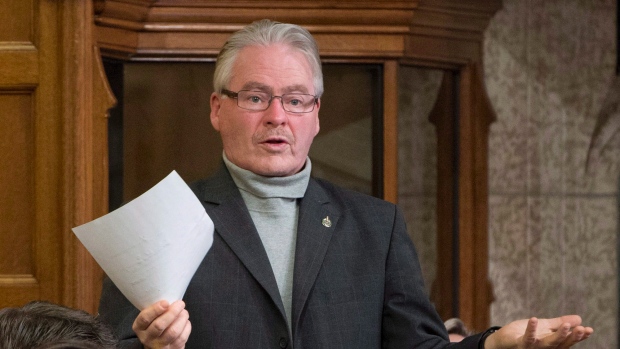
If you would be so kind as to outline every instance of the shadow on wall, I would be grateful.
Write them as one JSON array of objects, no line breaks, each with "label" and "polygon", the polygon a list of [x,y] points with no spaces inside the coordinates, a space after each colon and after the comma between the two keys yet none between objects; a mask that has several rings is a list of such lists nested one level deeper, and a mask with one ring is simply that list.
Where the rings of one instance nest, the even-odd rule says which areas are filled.
[{"label": "shadow on wall", "polygon": [[603,105],[599,113],[591,139],[586,162],[586,171],[593,171],[601,161],[602,154],[607,148],[614,147],[614,145],[620,145],[620,75],[616,75],[604,100]]}]

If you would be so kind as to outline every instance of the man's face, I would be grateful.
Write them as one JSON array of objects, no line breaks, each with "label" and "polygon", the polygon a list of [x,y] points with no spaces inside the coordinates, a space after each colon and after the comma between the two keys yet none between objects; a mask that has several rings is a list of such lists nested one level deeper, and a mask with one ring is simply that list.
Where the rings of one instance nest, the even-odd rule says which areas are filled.
[{"label": "man's face", "polygon": [[[264,176],[288,176],[296,173],[303,168],[311,144],[319,129],[318,114],[320,103],[317,104],[312,112],[297,114],[286,112],[283,108],[279,98],[274,98],[266,111],[252,111],[239,108],[236,100],[213,93],[211,97],[211,124],[221,134],[225,154],[230,161],[242,168]],[[244,48],[238,55],[234,63],[230,82],[226,89],[236,92],[240,90],[253,90],[267,92],[273,95],[280,95],[287,93],[315,94],[311,69],[305,57],[300,53],[283,44],[266,46],[252,46]]]}]

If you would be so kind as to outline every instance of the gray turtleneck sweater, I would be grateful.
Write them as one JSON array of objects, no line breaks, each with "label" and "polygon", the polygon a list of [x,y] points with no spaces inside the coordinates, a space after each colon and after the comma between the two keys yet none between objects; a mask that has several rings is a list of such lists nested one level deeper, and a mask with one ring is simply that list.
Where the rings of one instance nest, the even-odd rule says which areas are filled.
[{"label": "gray turtleneck sweater", "polygon": [[229,161],[224,154],[224,161],[243,198],[258,232],[271,264],[286,313],[289,329],[291,325],[292,291],[295,250],[298,216],[298,200],[304,196],[309,181],[311,169],[311,161],[307,158],[305,167],[298,173],[291,176],[281,177],[264,177],[241,168]]}]

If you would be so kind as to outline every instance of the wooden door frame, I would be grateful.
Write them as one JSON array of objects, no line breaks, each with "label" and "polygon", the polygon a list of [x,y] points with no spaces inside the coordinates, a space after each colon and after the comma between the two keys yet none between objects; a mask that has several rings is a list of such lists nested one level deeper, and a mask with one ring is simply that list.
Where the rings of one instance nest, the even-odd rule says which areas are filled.
[{"label": "wooden door frame", "polygon": [[62,59],[61,74],[63,82],[62,89],[63,140],[62,161],[64,168],[62,194],[64,199],[63,258],[63,284],[62,299],[57,301],[69,306],[85,310],[95,314],[97,310],[102,281],[103,272],[89,253],[72,232],[70,228],[83,224],[108,213],[108,170],[107,133],[108,111],[116,102],[107,82],[95,36],[93,3],[89,1],[63,1],[58,4],[61,25],[58,32]]}]

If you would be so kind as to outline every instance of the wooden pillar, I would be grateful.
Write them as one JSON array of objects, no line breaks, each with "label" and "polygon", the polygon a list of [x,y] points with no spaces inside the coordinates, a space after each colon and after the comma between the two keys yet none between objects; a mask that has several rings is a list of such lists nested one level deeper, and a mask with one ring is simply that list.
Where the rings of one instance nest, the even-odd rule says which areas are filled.
[{"label": "wooden pillar", "polygon": [[474,329],[481,330],[489,326],[492,297],[491,285],[488,278],[488,137],[490,125],[494,118],[483,83],[481,63],[475,62],[464,67],[460,73],[459,137],[458,168],[459,177],[458,184],[459,202],[458,206],[459,228],[459,316]]},{"label": "wooden pillar", "polygon": [[64,1],[59,4],[61,10],[62,26],[59,31],[61,39],[62,75],[62,104],[64,145],[63,149],[65,210],[63,231],[65,276],[64,281],[63,303],[95,313],[97,309],[102,277],[102,271],[89,253],[70,230],[73,227],[87,222],[108,213],[107,119],[108,111],[115,102],[107,83],[99,52],[95,44],[94,33],[93,3],[89,1]]},{"label": "wooden pillar", "polygon": [[393,203],[397,203],[398,197],[398,65],[397,61],[392,60],[384,62],[383,87],[384,102],[383,121],[383,198]]},{"label": "wooden pillar", "polygon": [[455,249],[458,245],[458,232],[456,224],[457,205],[458,201],[456,193],[457,180],[458,176],[457,141],[456,135],[458,124],[454,120],[457,114],[455,92],[458,84],[457,75],[451,71],[445,71],[434,108],[429,116],[429,121],[435,125],[437,137],[437,269],[437,275],[431,289],[431,299],[443,320],[457,316],[458,312],[458,268],[458,253]]},{"label": "wooden pillar", "polygon": [[444,76],[436,104],[430,116],[431,122],[436,126],[438,141],[437,215],[438,274],[432,289],[431,297],[443,319],[459,317],[469,326],[477,330],[484,330],[489,324],[490,306],[492,299],[492,291],[488,276],[488,231],[487,227],[488,215],[488,191],[487,187],[488,173],[488,131],[494,115],[491,110],[482,83],[479,63],[471,63],[456,71],[447,71]]}]

